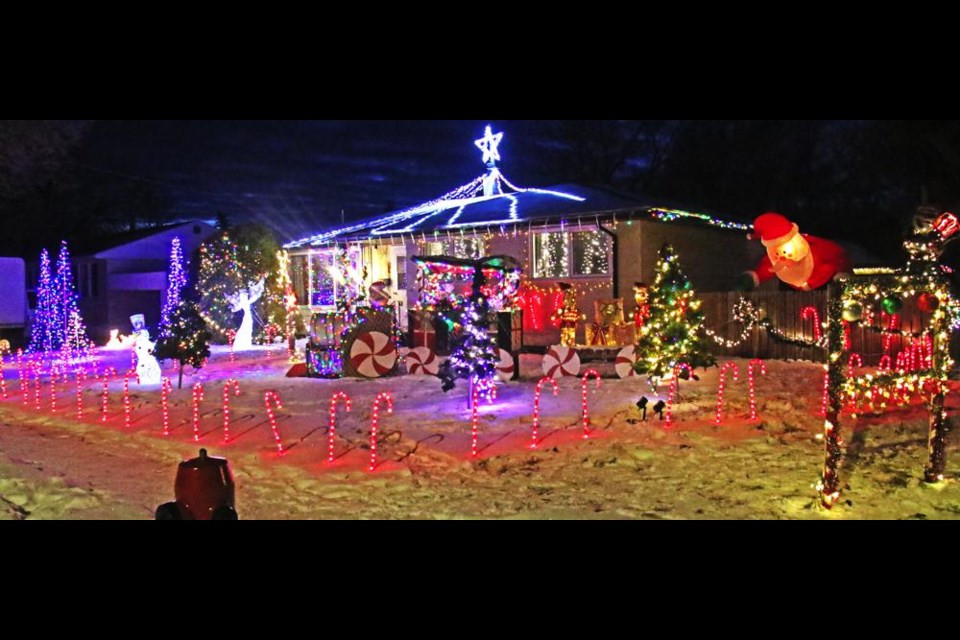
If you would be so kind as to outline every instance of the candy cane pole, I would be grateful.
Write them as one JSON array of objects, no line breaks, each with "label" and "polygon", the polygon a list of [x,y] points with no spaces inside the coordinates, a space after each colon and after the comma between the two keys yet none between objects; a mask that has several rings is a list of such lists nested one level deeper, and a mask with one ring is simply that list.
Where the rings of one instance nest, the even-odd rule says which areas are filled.
[{"label": "candy cane pole", "polygon": [[[278,409],[282,409],[283,407],[279,394],[275,391],[266,391],[264,399],[270,425],[275,441],[278,450],[278,454],[282,456],[284,452],[282,441],[277,427],[277,423],[272,406],[274,403]],[[376,413],[376,404],[375,411]]]},{"label": "candy cane pole", "polygon": [[239,382],[235,379],[228,379],[225,383],[223,389],[223,438],[224,442],[228,442],[230,438],[229,430],[230,416],[230,398],[231,392],[236,396],[240,396],[240,387]]},{"label": "candy cane pole", "polygon": [[391,393],[379,393],[374,402],[371,423],[370,449],[371,453],[370,458],[370,464],[368,470],[371,472],[375,470],[378,458],[377,447],[377,440],[379,416],[379,409],[382,401],[387,402],[387,414],[392,416],[393,410],[393,401]]},{"label": "candy cane pole", "polygon": [[817,341],[821,340],[822,336],[822,330],[819,313],[815,307],[807,306],[802,310],[802,320],[806,321],[811,318],[813,319],[813,330],[814,340]]},{"label": "candy cane pole", "polygon": [[59,368],[53,368],[52,366],[51,371],[51,413],[57,413],[57,396],[56,385],[58,377],[60,374]]},{"label": "candy cane pole", "polygon": [[352,411],[352,405],[350,397],[345,392],[337,392],[330,401],[329,412],[328,437],[328,464],[334,463],[334,450],[337,415],[337,405],[338,401],[343,400],[345,405],[345,409],[348,413]]},{"label": "candy cane pole", "polygon": [[227,332],[230,350],[230,361],[231,363],[235,362],[234,342],[236,335],[236,331],[232,329]]},{"label": "candy cane pole", "polygon": [[0,355],[0,392],[2,392],[2,397],[4,400],[8,398],[8,395],[4,376],[3,365],[3,357],[4,356]]},{"label": "candy cane pole", "polygon": [[724,393],[726,378],[726,374],[728,370],[732,370],[732,378],[735,382],[739,380],[739,373],[737,365],[732,362],[728,362],[721,367],[719,375],[719,381],[717,397],[717,405],[715,419],[715,426],[719,427],[721,423],[721,419],[724,399]]},{"label": "candy cane pole", "polygon": [[760,375],[766,375],[767,371],[764,362],[759,359],[754,359],[749,362],[748,369],[748,388],[750,412],[750,420],[757,420],[757,414],[755,388],[755,380],[754,369],[755,365],[759,365],[759,369]]},{"label": "candy cane pole", "polygon": [[590,369],[584,372],[581,381],[581,392],[582,418],[584,429],[583,439],[588,439],[590,432],[590,422],[588,404],[588,383],[591,376],[595,378],[596,382],[596,388],[599,389],[601,385],[601,378],[599,373],[594,369]]},{"label": "candy cane pole", "polygon": [[557,396],[559,391],[559,387],[554,379],[550,377],[544,377],[538,382],[535,390],[532,432],[532,438],[530,446],[531,449],[536,449],[538,445],[538,436],[540,424],[540,399],[543,385],[548,382],[552,385],[553,391],[553,395]]},{"label": "candy cane pole", "polygon": [[687,363],[679,363],[674,367],[673,375],[669,389],[668,401],[666,409],[667,413],[665,429],[670,429],[672,426],[672,409],[678,386],[679,376],[682,370],[686,370],[692,378],[693,370]]},{"label": "candy cane pole", "polygon": [[41,381],[40,377],[41,373],[41,365],[38,363],[33,363],[31,369],[34,379],[34,389],[35,409],[40,411],[41,385]]},{"label": "candy cane pole", "polygon": [[849,358],[848,363],[848,367],[847,378],[854,378],[854,373],[855,367],[863,367],[863,363],[862,358],[859,353],[852,353]]},{"label": "candy cane pole", "polygon": [[17,360],[19,380],[19,386],[22,400],[25,405],[27,404],[26,383],[26,376],[23,359],[23,350],[18,348],[17,355]]},{"label": "candy cane pole", "polygon": [[196,382],[193,387],[192,422],[193,420],[194,441],[199,443],[200,437],[200,428],[199,405],[204,397],[204,392],[202,382]]}]

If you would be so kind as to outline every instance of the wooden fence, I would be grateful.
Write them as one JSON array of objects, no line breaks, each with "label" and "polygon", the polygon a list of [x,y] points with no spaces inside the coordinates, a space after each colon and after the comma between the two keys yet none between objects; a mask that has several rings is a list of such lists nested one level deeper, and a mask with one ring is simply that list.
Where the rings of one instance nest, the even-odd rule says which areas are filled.
[{"label": "wooden fence", "polygon": [[[813,319],[802,320],[804,308],[811,306],[818,311],[821,321],[825,320],[827,296],[826,290],[811,292],[781,291],[740,293],[699,293],[705,318],[704,326],[716,332],[721,337],[737,341],[744,327],[734,320],[732,310],[741,297],[750,301],[761,313],[761,317],[768,317],[773,325],[787,336],[809,340],[814,338]],[[767,359],[793,359],[826,362],[826,349],[793,345],[779,341],[762,328],[754,328],[744,342],[737,347],[728,349],[708,338],[710,351],[718,356],[737,357],[753,357]],[[884,335],[864,328],[857,324],[851,330],[851,351],[861,354],[865,366],[877,366],[884,353]],[[905,304],[900,313],[900,323],[897,328],[912,332],[920,332],[929,325],[930,315],[922,313],[912,304]],[[910,339],[896,336],[891,339],[889,352],[895,361],[898,352],[909,345]],[[881,321],[879,302],[875,306],[876,326]]]}]

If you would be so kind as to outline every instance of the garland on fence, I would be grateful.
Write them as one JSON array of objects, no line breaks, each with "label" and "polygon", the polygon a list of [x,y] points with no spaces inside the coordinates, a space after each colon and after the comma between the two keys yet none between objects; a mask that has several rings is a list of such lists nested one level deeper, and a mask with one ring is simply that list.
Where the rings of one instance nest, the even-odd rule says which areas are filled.
[{"label": "garland on fence", "polygon": [[726,348],[735,348],[746,342],[754,328],[760,328],[767,332],[770,337],[780,342],[794,346],[814,348],[827,348],[827,336],[811,340],[789,336],[782,330],[774,326],[770,318],[761,318],[760,313],[752,303],[742,297],[734,306],[732,312],[735,321],[744,325],[741,334],[735,339],[724,339],[712,330],[704,328],[703,332],[710,338],[714,340],[717,344]]}]

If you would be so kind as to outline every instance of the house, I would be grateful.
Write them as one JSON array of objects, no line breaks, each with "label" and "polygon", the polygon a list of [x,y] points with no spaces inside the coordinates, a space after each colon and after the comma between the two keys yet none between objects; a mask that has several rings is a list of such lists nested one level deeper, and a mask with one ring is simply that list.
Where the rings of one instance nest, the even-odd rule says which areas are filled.
[{"label": "house", "polygon": [[[497,146],[503,134],[493,135],[489,128],[478,144],[487,170],[477,178],[430,202],[319,233],[286,245],[289,251],[295,290],[306,311],[329,311],[355,285],[338,281],[334,273],[337,262],[346,259],[355,273],[365,274],[365,284],[388,280],[390,293],[409,310],[418,300],[418,267],[410,258],[443,255],[462,259],[501,254],[515,258],[522,266],[524,301],[523,333],[525,345],[549,345],[558,342],[559,329],[549,321],[551,295],[528,295],[555,292],[557,283],[568,283],[578,291],[580,311],[592,320],[595,300],[625,298],[627,314],[633,312],[632,287],[635,282],[652,282],[659,249],[667,242],[675,246],[683,268],[699,292],[729,290],[740,273],[753,266],[764,250],[759,243],[747,241],[750,224],[660,199],[631,195],[579,184],[564,184],[543,188],[522,188],[513,184],[499,171]],[[577,342],[584,344],[584,325],[578,327]],[[409,330],[407,313],[400,314],[403,330]]]},{"label": "house", "polygon": [[118,329],[123,334],[131,331],[130,315],[143,314],[152,334],[160,321],[162,305],[167,286],[167,274],[173,238],[180,238],[183,254],[188,262],[201,243],[217,232],[215,227],[203,221],[190,221],[165,226],[138,230],[107,237],[95,246],[77,246],[73,257],[75,277],[81,313],[88,328],[89,335],[98,345],[107,342],[110,329]]}]

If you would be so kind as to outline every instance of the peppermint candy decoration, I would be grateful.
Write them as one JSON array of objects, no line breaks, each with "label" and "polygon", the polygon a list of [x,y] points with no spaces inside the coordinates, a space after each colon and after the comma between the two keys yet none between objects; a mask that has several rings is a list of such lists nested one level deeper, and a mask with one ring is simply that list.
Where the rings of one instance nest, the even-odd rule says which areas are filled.
[{"label": "peppermint candy decoration", "polygon": [[550,348],[544,357],[542,367],[545,376],[556,379],[562,377],[577,377],[580,371],[580,360],[577,352],[573,349],[565,346],[555,345]]},{"label": "peppermint candy decoration", "polygon": [[409,375],[437,375],[439,370],[440,361],[434,352],[426,347],[418,347],[413,349],[406,355],[406,359]]},{"label": "peppermint candy decoration", "polygon": [[499,351],[499,363],[495,366],[500,378],[505,381],[512,379],[516,370],[516,367],[514,359],[511,353],[501,348]]},{"label": "peppermint candy decoration", "polygon": [[350,349],[350,363],[359,375],[369,378],[378,378],[392,371],[397,361],[397,352],[396,347],[388,336],[379,332],[366,332],[357,337]]},{"label": "peppermint candy decoration", "polygon": [[621,379],[636,376],[636,372],[634,368],[637,358],[634,346],[627,346],[618,353],[615,360],[615,370],[617,374]]}]

